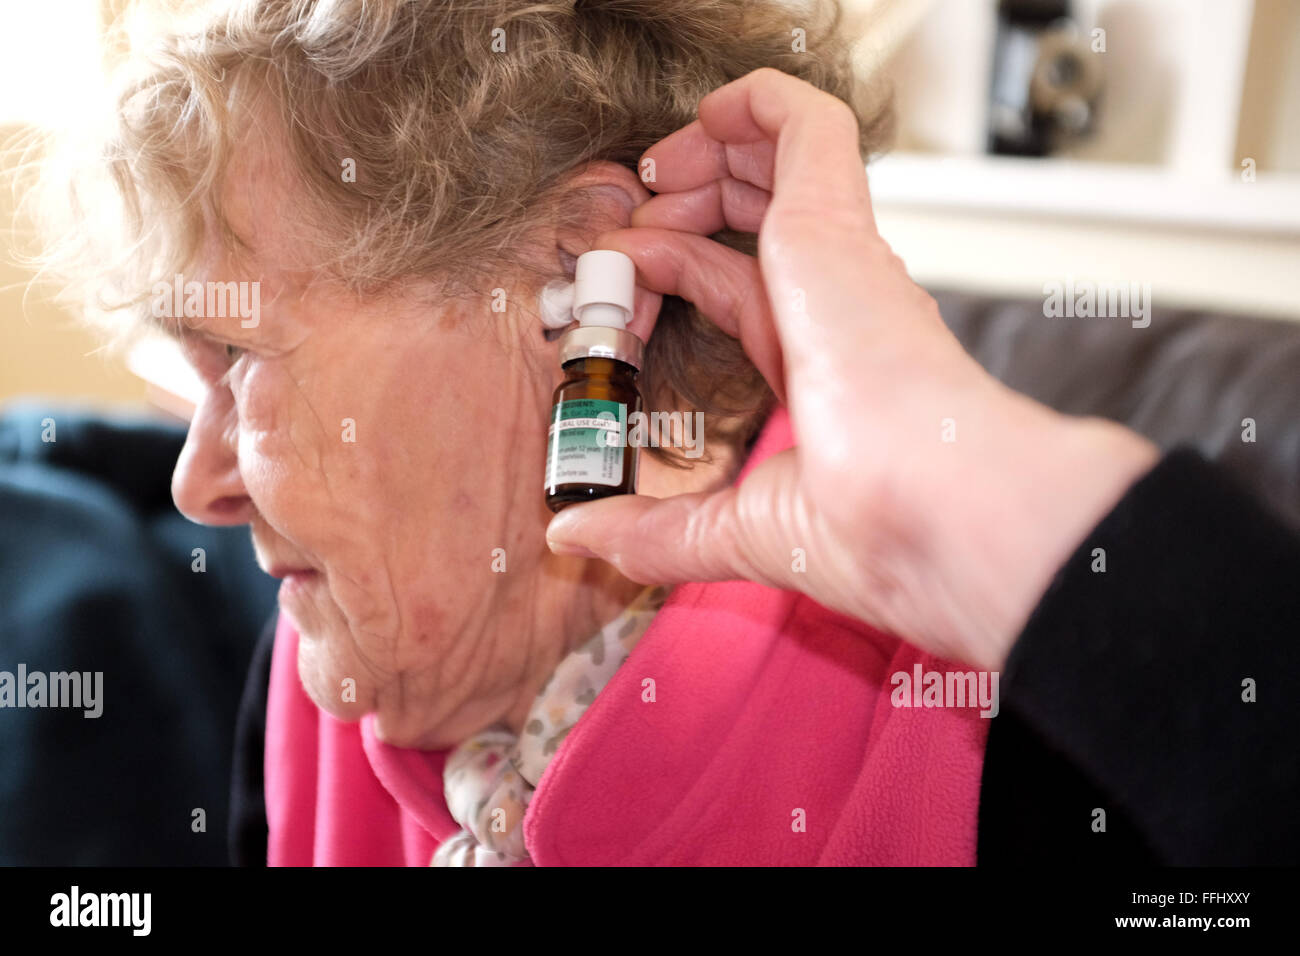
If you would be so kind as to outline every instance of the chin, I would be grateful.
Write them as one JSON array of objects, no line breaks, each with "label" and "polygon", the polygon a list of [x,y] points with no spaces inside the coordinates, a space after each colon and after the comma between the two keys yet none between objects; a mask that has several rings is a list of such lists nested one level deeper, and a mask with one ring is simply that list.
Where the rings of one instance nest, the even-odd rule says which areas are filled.
[{"label": "chin", "polygon": [[360,720],[366,713],[366,709],[361,704],[342,700],[342,680],[336,681],[319,687],[314,675],[309,676],[300,665],[299,670],[300,679],[309,697],[320,709],[341,722],[354,723]]},{"label": "chin", "polygon": [[[340,721],[354,723],[367,713],[363,701],[367,700],[368,688],[362,686],[346,687],[344,682],[351,675],[345,675],[329,658],[326,639],[300,628],[295,620],[295,626],[299,634],[298,657],[297,664],[300,681],[308,696],[322,710]],[[343,699],[346,691],[349,699]]]},{"label": "chin", "polygon": [[461,742],[462,737],[451,739],[436,731],[431,731],[404,724],[400,719],[385,719],[384,715],[376,713],[372,725],[372,730],[379,740],[394,747],[432,751],[449,749]]},{"label": "chin", "polygon": [[373,713],[372,728],[376,737],[385,743],[396,747],[426,750],[443,750],[456,746],[466,735],[452,736],[414,718],[375,709],[378,695],[374,685],[358,683],[350,689],[349,700],[344,699],[345,681],[360,670],[349,655],[335,656],[332,648],[350,646],[351,637],[345,628],[330,629],[328,620],[321,622],[314,606],[295,607],[292,611],[282,606],[282,610],[293,624],[299,636],[297,665],[301,684],[312,701],[323,711],[341,722],[354,723]]}]

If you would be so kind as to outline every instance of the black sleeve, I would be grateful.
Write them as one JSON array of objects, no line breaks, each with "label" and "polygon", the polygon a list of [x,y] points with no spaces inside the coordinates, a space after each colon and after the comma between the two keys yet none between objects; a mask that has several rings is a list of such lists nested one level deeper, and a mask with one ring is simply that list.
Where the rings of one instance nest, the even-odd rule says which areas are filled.
[{"label": "black sleeve", "polygon": [[228,846],[231,865],[239,867],[265,867],[267,862],[268,826],[264,793],[264,762],[267,706],[272,656],[278,620],[278,612],[265,624],[254,651],[237,713],[231,783]]},{"label": "black sleeve", "polygon": [[1000,681],[1002,709],[990,729],[981,793],[977,860],[982,864],[1141,862],[1180,865],[1296,864],[1300,859],[1297,733],[1300,729],[1298,627],[1300,620],[1300,539],[1196,452],[1181,450],[1170,454],[1134,486],[1061,568],[1011,652]]}]

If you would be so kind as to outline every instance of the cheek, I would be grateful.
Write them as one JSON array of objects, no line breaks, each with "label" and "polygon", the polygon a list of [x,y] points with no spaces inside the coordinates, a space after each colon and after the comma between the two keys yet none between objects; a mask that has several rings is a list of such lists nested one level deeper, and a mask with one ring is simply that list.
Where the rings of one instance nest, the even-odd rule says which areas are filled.
[{"label": "cheek", "polygon": [[240,465],[246,468],[249,461],[259,462],[272,461],[284,458],[290,431],[288,426],[292,414],[289,404],[293,397],[292,379],[276,364],[258,361],[243,369],[237,379],[232,376],[232,388],[240,430]]},{"label": "cheek", "polygon": [[371,409],[384,406],[358,385],[305,375],[271,360],[248,363],[238,381],[232,382],[239,420],[239,461],[246,488],[262,518],[275,534],[291,543],[295,555],[325,573],[298,623],[325,640],[314,652],[316,669],[331,673],[339,663],[333,658],[354,640],[361,657],[380,671],[392,668],[398,626],[406,615],[399,613],[400,583],[403,577],[400,542],[414,523],[407,509],[418,505],[396,485],[396,457],[384,449],[393,432],[377,425]]},{"label": "cheek", "polygon": [[[234,391],[240,431],[239,458],[246,486],[259,509],[274,524],[276,515],[320,506],[322,493],[347,484],[348,457],[338,454],[347,437],[344,425],[336,430],[329,427],[334,413],[313,395],[307,395],[284,364],[272,361],[253,362],[235,385]],[[330,393],[327,386],[322,390],[327,398]]]}]

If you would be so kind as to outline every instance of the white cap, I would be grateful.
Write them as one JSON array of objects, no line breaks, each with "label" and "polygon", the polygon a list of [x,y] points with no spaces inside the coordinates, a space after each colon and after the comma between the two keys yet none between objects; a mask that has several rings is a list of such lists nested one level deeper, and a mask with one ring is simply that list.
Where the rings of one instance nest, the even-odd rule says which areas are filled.
[{"label": "white cap", "polygon": [[596,326],[624,330],[633,315],[635,287],[635,265],[629,257],[622,253],[610,250],[593,250],[579,256],[576,264],[573,305],[573,314],[582,326]]},{"label": "white cap", "polygon": [[542,324],[549,329],[562,329],[574,321],[573,312],[574,284],[563,279],[553,281],[543,288],[539,298],[539,311]]}]

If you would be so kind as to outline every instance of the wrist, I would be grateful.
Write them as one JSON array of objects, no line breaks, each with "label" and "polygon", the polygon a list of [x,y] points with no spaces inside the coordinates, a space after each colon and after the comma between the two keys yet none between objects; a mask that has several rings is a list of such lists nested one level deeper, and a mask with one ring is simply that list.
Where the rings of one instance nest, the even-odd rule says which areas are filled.
[{"label": "wrist", "polygon": [[1095,418],[1076,418],[1062,415],[1019,395],[1008,393],[1009,405],[997,418],[1005,425],[978,446],[967,450],[973,460],[963,490],[966,501],[960,521],[944,520],[935,530],[931,552],[935,555],[932,580],[939,582],[952,616],[936,625],[951,628],[941,643],[961,648],[963,658],[984,669],[999,670],[1057,572],[1134,484],[1158,462],[1159,450],[1149,441],[1119,424]]}]

